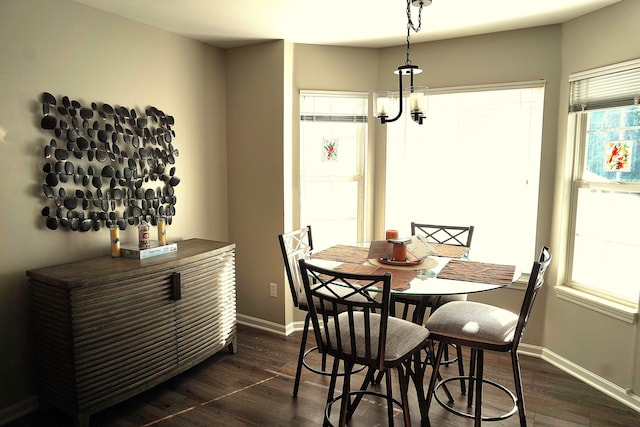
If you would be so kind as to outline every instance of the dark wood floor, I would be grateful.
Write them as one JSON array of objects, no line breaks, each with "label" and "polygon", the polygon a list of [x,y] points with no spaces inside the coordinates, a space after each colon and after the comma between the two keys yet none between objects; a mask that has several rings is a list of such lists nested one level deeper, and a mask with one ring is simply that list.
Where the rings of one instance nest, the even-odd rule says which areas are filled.
[{"label": "dark wood floor", "polygon": [[[239,325],[239,350],[234,356],[224,351],[185,373],[134,398],[91,416],[91,427],[109,427],[152,426],[156,427],[205,426],[316,426],[321,424],[328,382],[326,378],[303,370],[301,387],[297,399],[291,396],[300,333],[285,337]],[[629,427],[640,426],[640,415],[621,404],[539,359],[523,356],[521,360],[528,425],[556,427],[586,426]],[[8,424],[7,427],[55,427],[72,425],[70,417],[54,410],[46,414],[34,413]],[[386,410],[383,402],[367,399],[362,402],[351,426],[386,425]],[[486,355],[485,376],[511,387],[510,361],[507,355],[492,356]],[[472,426],[472,421],[455,416],[434,403],[429,413],[432,426]],[[501,394],[486,386],[485,401],[500,406],[503,402]],[[497,427],[519,425],[517,415],[506,420],[486,424]],[[412,425],[419,425],[419,412],[416,404],[412,403]],[[402,425],[401,413],[396,412],[396,425]],[[457,386],[453,385],[454,397],[461,397]],[[444,368],[444,376],[454,368]],[[409,397],[415,402],[415,393]]]}]

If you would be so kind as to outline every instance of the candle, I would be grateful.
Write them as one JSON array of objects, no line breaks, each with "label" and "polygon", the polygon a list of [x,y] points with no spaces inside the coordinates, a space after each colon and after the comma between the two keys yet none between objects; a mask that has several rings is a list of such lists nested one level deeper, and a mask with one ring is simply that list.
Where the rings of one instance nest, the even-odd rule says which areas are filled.
[{"label": "candle", "polygon": [[423,112],[424,108],[424,94],[419,92],[414,92],[410,94],[410,111],[413,112]]},{"label": "candle", "polygon": [[165,218],[158,218],[157,221],[157,229],[158,239],[159,245],[163,246],[167,244],[166,235],[166,223],[164,219]]},{"label": "candle", "polygon": [[398,230],[390,229],[388,230],[386,230],[386,235],[385,239],[387,240],[392,239],[397,239],[399,236]]},{"label": "candle", "polygon": [[389,98],[385,97],[382,97],[377,99],[377,115],[378,117],[382,116],[386,116],[388,113],[389,105],[388,107],[389,102]]},{"label": "candle", "polygon": [[110,228],[111,250],[111,256],[114,257],[120,257],[121,253],[120,248],[120,244],[119,229],[117,225],[111,225]]}]

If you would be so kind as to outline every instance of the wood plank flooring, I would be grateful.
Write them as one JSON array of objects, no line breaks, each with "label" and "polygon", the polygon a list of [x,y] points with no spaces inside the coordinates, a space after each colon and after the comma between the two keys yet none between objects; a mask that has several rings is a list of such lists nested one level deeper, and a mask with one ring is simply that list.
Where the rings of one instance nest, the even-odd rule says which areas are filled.
[{"label": "wood plank flooring", "polygon": [[[301,332],[285,337],[248,327],[238,326],[238,352],[232,356],[225,350],[185,373],[132,399],[91,416],[91,427],[121,427],[142,426],[165,427],[207,426],[321,426],[328,383],[328,379],[303,369],[299,396],[293,399],[291,395]],[[572,427],[581,426],[598,427],[640,427],[640,415],[632,410],[537,358],[522,356],[521,360],[528,425],[536,427]],[[6,427],[64,427],[73,425],[70,417],[56,410],[52,410],[45,414],[34,413],[9,423]],[[384,402],[366,398],[361,404],[350,426],[369,426],[386,425],[386,407]],[[507,355],[487,355],[485,357],[485,373],[487,377],[512,389],[510,361]],[[472,426],[473,421],[453,415],[434,402],[429,413],[432,427]],[[485,401],[489,404],[504,408],[505,398],[491,387],[485,387]],[[412,425],[420,425],[420,419],[414,392],[410,389]],[[497,427],[518,426],[518,418],[515,414],[510,419],[484,424]],[[449,386],[457,401],[462,399],[457,382]],[[452,367],[443,369],[443,376],[456,374]],[[395,417],[396,425],[403,425],[399,409]]]}]

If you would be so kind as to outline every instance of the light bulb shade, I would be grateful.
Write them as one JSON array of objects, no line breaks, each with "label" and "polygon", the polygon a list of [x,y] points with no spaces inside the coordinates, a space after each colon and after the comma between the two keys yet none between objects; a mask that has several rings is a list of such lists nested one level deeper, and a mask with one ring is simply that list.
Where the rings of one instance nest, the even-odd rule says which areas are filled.
[{"label": "light bulb shade", "polygon": [[374,113],[376,118],[385,117],[394,117],[398,114],[399,108],[399,96],[398,92],[386,91],[373,92],[373,97]]},{"label": "light bulb shade", "polygon": [[428,105],[427,104],[428,87],[424,86],[412,86],[406,91],[404,95],[408,98],[408,108],[411,113],[421,113],[422,115],[426,115]]}]

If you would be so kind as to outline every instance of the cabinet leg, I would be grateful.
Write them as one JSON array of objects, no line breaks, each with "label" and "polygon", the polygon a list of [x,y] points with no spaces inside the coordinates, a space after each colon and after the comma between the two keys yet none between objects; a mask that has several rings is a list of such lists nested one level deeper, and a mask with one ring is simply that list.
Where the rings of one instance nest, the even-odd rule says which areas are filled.
[{"label": "cabinet leg", "polygon": [[89,427],[90,423],[90,414],[84,413],[80,413],[75,415],[74,420],[74,427]]},{"label": "cabinet leg", "polygon": [[231,354],[235,354],[237,351],[237,338],[235,335],[231,340],[227,347],[229,351]]}]

